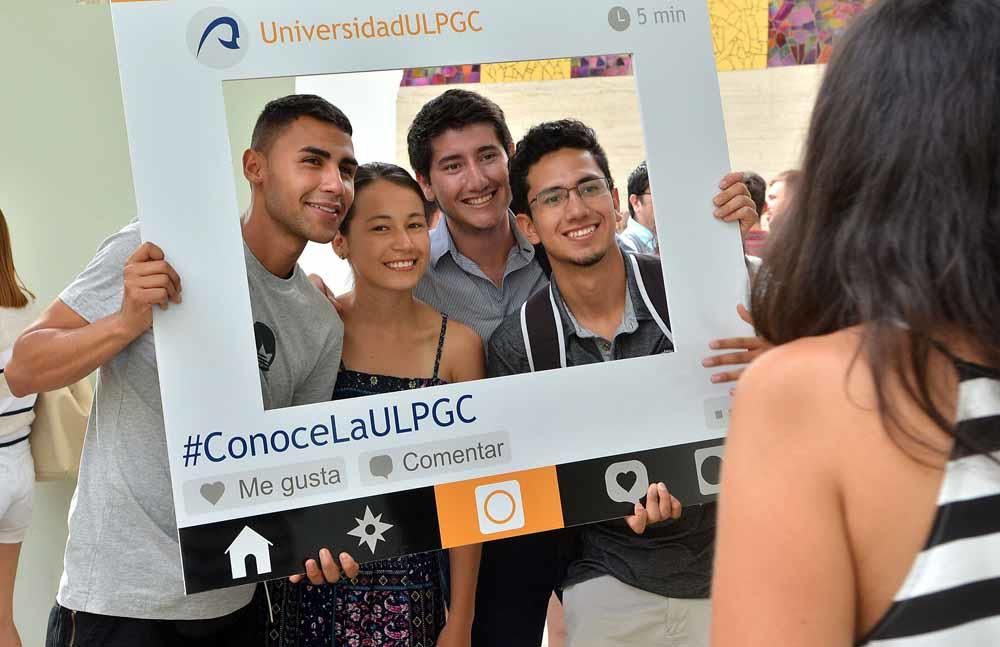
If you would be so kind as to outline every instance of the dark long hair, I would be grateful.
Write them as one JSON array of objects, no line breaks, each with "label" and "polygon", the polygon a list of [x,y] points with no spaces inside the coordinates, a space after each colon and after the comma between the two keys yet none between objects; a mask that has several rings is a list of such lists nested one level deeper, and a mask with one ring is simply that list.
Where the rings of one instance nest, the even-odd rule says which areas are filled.
[{"label": "dark long hair", "polygon": [[381,162],[370,162],[359,166],[354,177],[355,200],[340,224],[339,228],[340,232],[346,234],[350,222],[353,218],[358,196],[377,180],[384,180],[398,186],[412,190],[423,202],[425,215],[429,221],[435,206],[427,201],[419,184],[405,169],[394,164]]},{"label": "dark long hair", "polygon": [[[887,428],[910,434],[888,393],[890,382],[902,385],[905,393],[941,430],[954,435],[954,426],[931,393],[930,361],[945,330],[954,332],[989,366],[1000,367],[1000,4],[995,0],[882,0],[852,25],[831,61],[818,96],[808,136],[802,179],[755,285],[752,302],[758,332],[775,344],[864,324],[861,350],[873,373],[880,414]],[[970,439],[958,438],[959,443],[976,450]]]}]

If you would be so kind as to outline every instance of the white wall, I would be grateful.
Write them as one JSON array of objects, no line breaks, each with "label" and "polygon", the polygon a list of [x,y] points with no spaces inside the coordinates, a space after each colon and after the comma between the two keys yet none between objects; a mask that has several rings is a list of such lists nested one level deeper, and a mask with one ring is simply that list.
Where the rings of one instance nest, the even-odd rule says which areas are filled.
[{"label": "white wall", "polygon": [[[44,304],[50,302],[86,263],[103,237],[127,222],[134,214],[134,202],[108,7],[95,6],[75,7],[70,0],[33,0],[29,2],[0,1],[0,148],[0,203],[11,228],[16,266],[24,280]],[[26,647],[38,647],[43,644],[47,618],[62,569],[67,510],[74,483],[41,484],[36,488],[34,521],[25,541],[16,585],[15,619]]]},{"label": "white wall", "polygon": [[[299,77],[295,85],[297,92],[315,94],[323,97],[341,109],[350,118],[354,132],[352,139],[359,162],[391,161],[395,158],[396,124],[396,102],[402,70],[348,74]],[[337,295],[352,290],[351,273],[348,263],[335,255],[330,246],[309,243],[299,262],[307,272],[319,274]]]},{"label": "white wall", "polygon": [[740,72],[723,72],[719,76],[732,169],[757,171],[768,181],[780,172],[800,165],[810,117],[825,66],[796,66]]}]

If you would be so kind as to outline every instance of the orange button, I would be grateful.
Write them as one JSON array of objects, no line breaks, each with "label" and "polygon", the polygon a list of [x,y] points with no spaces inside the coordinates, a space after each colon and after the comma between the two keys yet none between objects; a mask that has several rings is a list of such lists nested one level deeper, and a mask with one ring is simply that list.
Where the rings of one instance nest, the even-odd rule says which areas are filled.
[{"label": "orange button", "polygon": [[555,466],[536,469],[435,486],[435,493],[442,547],[447,548],[555,529],[564,527]]}]

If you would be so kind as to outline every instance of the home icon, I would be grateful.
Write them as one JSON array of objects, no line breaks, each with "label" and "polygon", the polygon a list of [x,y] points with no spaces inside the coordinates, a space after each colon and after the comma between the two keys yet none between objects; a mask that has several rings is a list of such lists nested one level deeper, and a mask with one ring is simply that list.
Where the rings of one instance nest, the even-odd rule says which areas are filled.
[{"label": "home icon", "polygon": [[229,554],[233,579],[243,578],[247,576],[246,565],[247,556],[253,556],[256,567],[257,575],[262,575],[271,572],[270,553],[270,548],[274,544],[247,526],[244,527],[224,553]]}]

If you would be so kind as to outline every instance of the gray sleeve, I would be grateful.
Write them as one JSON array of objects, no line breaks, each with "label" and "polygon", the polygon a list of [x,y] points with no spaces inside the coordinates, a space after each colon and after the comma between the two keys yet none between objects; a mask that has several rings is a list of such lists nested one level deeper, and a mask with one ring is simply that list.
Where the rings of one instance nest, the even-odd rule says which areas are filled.
[{"label": "gray sleeve", "polygon": [[74,311],[90,323],[112,315],[120,309],[123,296],[123,272],[126,261],[142,243],[137,224],[133,223],[107,238],[99,247],[97,253],[80,275],[59,295],[59,299]]},{"label": "gray sleeve", "polygon": [[495,377],[526,373],[530,372],[530,366],[528,362],[520,327],[519,310],[503,322],[497,329],[491,337],[487,349],[487,377]]},{"label": "gray sleeve", "polygon": [[313,370],[305,379],[298,384],[293,395],[293,401],[291,406],[295,406],[320,402],[331,401],[341,360],[343,337],[343,328],[341,324],[331,327]]}]

